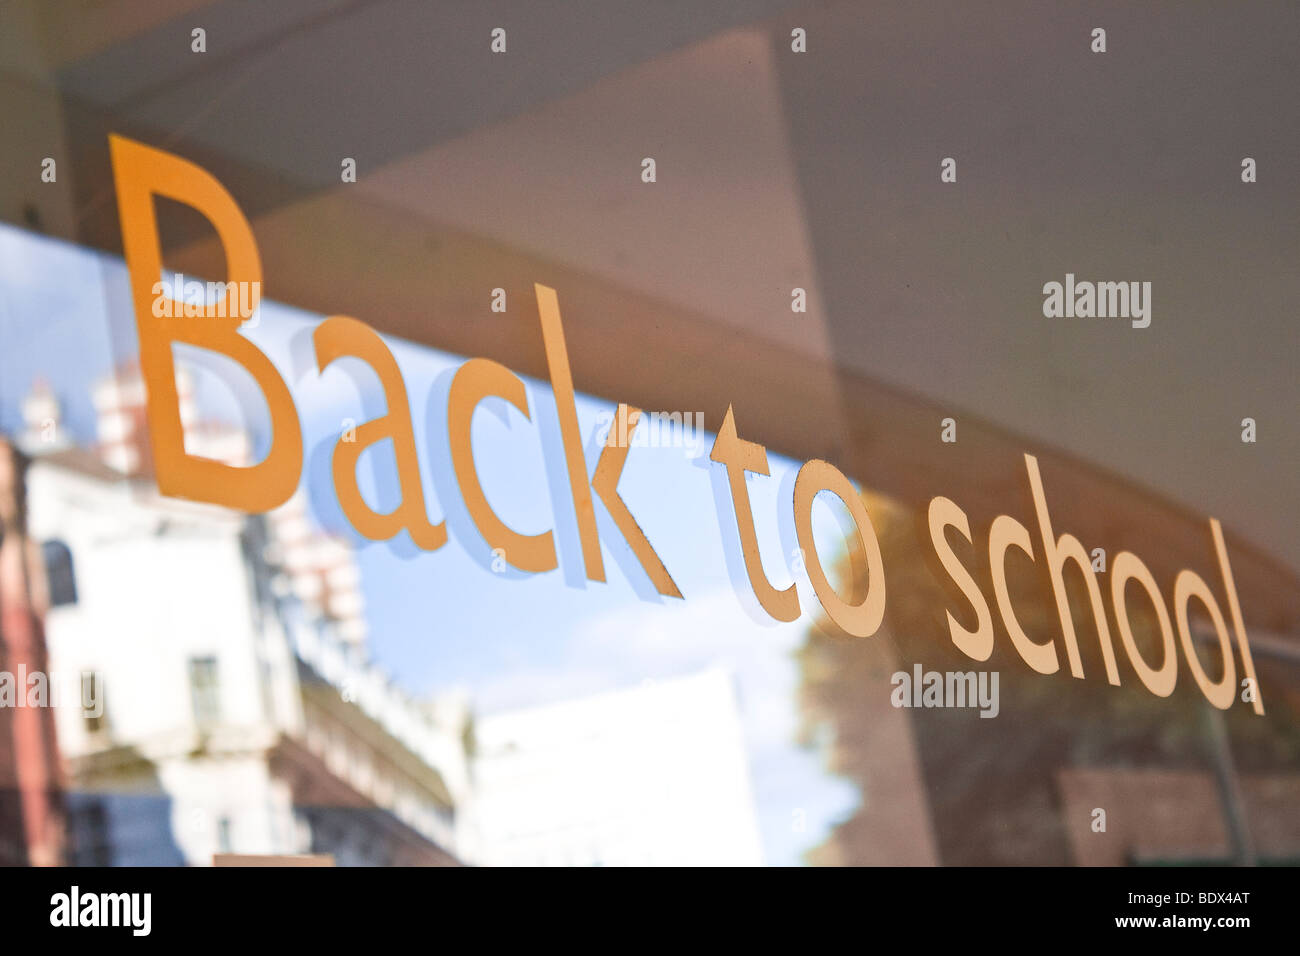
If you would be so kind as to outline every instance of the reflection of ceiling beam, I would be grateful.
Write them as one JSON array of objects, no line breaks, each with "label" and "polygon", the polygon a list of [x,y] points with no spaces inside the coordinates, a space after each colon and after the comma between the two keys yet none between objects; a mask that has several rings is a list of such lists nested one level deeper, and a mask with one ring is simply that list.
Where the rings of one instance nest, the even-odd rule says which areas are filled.
[{"label": "reflection of ceiling beam", "polygon": [[185,15],[201,15],[205,9],[214,5],[215,0],[37,0],[6,0],[9,6],[27,5],[36,15],[39,25],[39,51],[51,70],[91,58],[107,50],[120,47],[134,38],[150,33],[168,22]]},{"label": "reflection of ceiling beam", "polygon": [[[111,193],[105,139],[110,130],[172,149],[202,163],[224,183],[239,182],[243,207],[253,215],[338,183],[339,161],[349,155],[372,170],[581,90],[615,72],[790,6],[792,0],[753,0],[745,4],[707,4],[678,0],[648,4],[635,0],[569,0],[553,3],[486,3],[445,7],[427,0],[283,0],[271,6],[254,0],[216,0],[198,5],[177,0],[136,21],[137,30],[105,29],[114,42],[100,44],[87,34],[79,4],[9,0],[22,6],[47,52],[43,82],[60,96],[79,211]],[[93,218],[75,233],[78,241],[100,248],[117,249],[116,237]],[[509,29],[509,69],[489,48],[490,30],[503,25]],[[207,31],[207,53],[191,52],[190,30],[199,25]],[[127,14],[139,15],[130,2],[117,4]],[[466,85],[466,76],[494,79]]]},{"label": "reflection of ceiling beam", "polygon": [[[1252,628],[1248,634],[1252,655],[1256,660],[1265,659],[1275,660],[1293,665],[1300,665],[1300,634],[1283,634],[1257,628]],[[1220,641],[1218,632],[1202,623],[1193,624],[1193,636],[1210,648],[1218,648]]]}]

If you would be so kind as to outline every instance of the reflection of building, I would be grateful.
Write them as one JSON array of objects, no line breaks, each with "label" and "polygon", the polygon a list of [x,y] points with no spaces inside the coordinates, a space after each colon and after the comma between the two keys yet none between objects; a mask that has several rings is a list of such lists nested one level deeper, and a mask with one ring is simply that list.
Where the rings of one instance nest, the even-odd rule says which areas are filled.
[{"label": "reflection of building", "polygon": [[503,865],[758,865],[761,857],[741,726],[729,676],[717,670],[577,700],[483,717],[475,725],[476,820],[479,854],[484,863]]},{"label": "reflection of building", "polygon": [[[351,641],[364,641],[365,629],[359,575],[349,547],[313,527],[304,495],[299,491],[287,503],[269,514],[271,542],[276,552],[276,564],[283,572],[294,596],[332,618],[340,635]],[[145,406],[145,386],[138,366],[133,364],[97,384],[92,394],[98,417],[99,454],[103,461],[127,476],[142,477],[152,474],[152,457]],[[193,376],[183,366],[178,369],[177,384],[180,419],[184,428],[186,452],[240,466],[249,464],[253,455],[245,429],[221,422],[200,420]],[[23,411],[28,420],[29,441],[41,431],[57,433],[58,411],[52,395],[42,394],[39,403],[34,395]]]},{"label": "reflection of building", "polygon": [[[1220,808],[1222,797],[1212,773],[1156,769],[1106,768],[1060,771],[1058,783],[1072,858],[1081,865],[1119,865],[1230,864],[1235,856],[1232,838]],[[1292,865],[1300,858],[1300,822],[1295,811],[1300,804],[1300,776],[1292,773],[1245,777],[1241,782],[1244,815],[1258,833],[1259,862]],[[1109,808],[1104,831],[1096,823],[1098,809]]]},{"label": "reflection of building", "polygon": [[[8,701],[0,711],[0,865],[51,865],[60,862],[64,834],[54,730],[48,708],[17,706],[24,701]],[[46,671],[46,649],[40,612],[45,602],[39,550],[28,533],[25,504],[25,460],[8,441],[0,440],[0,667],[8,676]],[[16,693],[25,695],[27,688],[19,685]]]},{"label": "reflection of building", "polygon": [[[330,568],[335,601],[319,602],[299,596],[299,576],[281,569],[287,547],[275,537],[276,522],[160,496],[147,475],[136,404],[144,396],[120,380],[97,393],[102,451],[117,469],[85,451],[64,449],[37,456],[28,473],[28,512],[33,538],[56,545],[61,561],[51,567],[51,580],[61,580],[46,620],[52,672],[99,674],[104,704],[102,716],[76,706],[56,707],[58,736],[67,774],[73,862],[108,864],[208,863],[217,852],[257,854],[329,853],[341,864],[437,864],[455,862],[457,811],[468,781],[462,744],[464,711],[438,714],[403,697],[368,663],[347,615],[331,616],[339,594],[359,585],[340,559]],[[226,429],[197,430],[195,443],[188,450],[216,457],[241,445]],[[290,544],[311,550],[313,534],[300,528]]]}]

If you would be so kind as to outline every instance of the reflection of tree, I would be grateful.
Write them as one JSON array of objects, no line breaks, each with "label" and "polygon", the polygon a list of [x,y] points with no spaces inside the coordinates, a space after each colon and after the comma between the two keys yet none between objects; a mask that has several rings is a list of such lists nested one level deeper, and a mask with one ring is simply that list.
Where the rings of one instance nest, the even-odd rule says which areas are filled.
[{"label": "reflection of tree", "polygon": [[[1065,663],[1056,675],[1035,674],[1018,657],[998,619],[987,567],[986,528],[974,528],[975,547],[950,534],[954,549],[990,601],[997,636],[992,658],[981,664],[961,655],[949,638],[945,612],[951,610],[965,626],[975,626],[974,611],[935,560],[924,518],[901,506],[866,494],[865,499],[881,542],[887,585],[886,625],[872,639],[839,637],[825,622],[811,628],[799,654],[805,735],[829,738],[829,769],[853,781],[863,795],[862,805],[809,854],[810,862],[877,863],[890,826],[880,823],[896,810],[873,798],[894,770],[894,757],[869,730],[881,714],[879,697],[891,693],[890,675],[920,662],[926,671],[998,670],[1002,713],[995,719],[980,719],[975,709],[908,709],[939,863],[950,864],[1071,863],[1057,784],[1059,771],[1071,768],[1194,770],[1209,774],[1213,766],[1204,700],[1182,662],[1176,690],[1169,699],[1156,698],[1142,687],[1115,639],[1122,686],[1107,683],[1083,583],[1075,571],[1066,574],[1086,679],[1073,679]],[[1294,670],[1256,658],[1261,682],[1271,690],[1266,718],[1238,705],[1224,715],[1238,769],[1250,772],[1296,772],[1300,752]],[[1009,592],[1023,630],[1037,641],[1061,629],[1049,583],[1028,559],[1013,558],[1008,568]],[[1152,662],[1160,660],[1159,636],[1150,610],[1133,601],[1133,630],[1139,647]]]}]

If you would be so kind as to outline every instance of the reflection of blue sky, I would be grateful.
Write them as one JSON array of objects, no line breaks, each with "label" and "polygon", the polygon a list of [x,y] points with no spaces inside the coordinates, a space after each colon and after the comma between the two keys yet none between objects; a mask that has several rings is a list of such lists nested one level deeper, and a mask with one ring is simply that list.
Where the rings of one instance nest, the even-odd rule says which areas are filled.
[{"label": "reflection of blue sky", "polygon": [[[416,552],[403,532],[393,543],[359,540],[337,512],[327,454],[347,417],[361,422],[383,412],[383,399],[373,375],[357,360],[343,360],[318,375],[308,336],[321,317],[265,302],[257,326],[246,333],[273,359],[294,394],[304,430],[305,480],[317,520],[352,537],[358,548],[374,657],[414,694],[463,686],[482,709],[493,710],[581,695],[723,664],[734,671],[768,861],[789,864],[852,806],[852,792],[822,771],[820,757],[795,747],[797,670],[791,653],[800,645],[807,618],[786,626],[761,625],[746,614],[731,587],[706,459],[713,434],[699,435],[696,447],[633,447],[618,488],[685,596],[685,600],[644,601],[606,546],[606,584],[581,581],[581,557],[560,547],[560,569],[524,577],[495,574],[469,556],[474,546],[453,532],[448,545],[433,553]],[[89,386],[135,350],[124,265],[118,260],[0,226],[0,430],[14,434],[21,426],[20,402],[38,376],[50,383],[61,400],[69,433],[82,445],[95,438]],[[531,424],[512,410],[485,408],[473,421],[474,450],[485,492],[503,521],[524,534],[559,528],[558,538],[571,538],[572,514],[553,507],[539,425],[551,405],[549,386],[528,379]],[[445,429],[438,398],[460,358],[389,339],[406,381],[430,518],[442,518],[433,474],[448,471]],[[779,489],[796,463],[769,454],[773,477],[749,480],[761,547],[774,584],[789,583],[776,522]],[[200,406],[210,415],[232,421],[242,415],[226,378],[196,369]],[[362,491],[380,511],[393,506],[379,489],[390,488],[391,454],[381,445],[363,458]],[[579,396],[577,414],[588,445],[612,404]],[[832,514],[818,499],[817,534],[829,554],[838,534]],[[263,409],[249,422],[265,446]],[[802,833],[793,825],[799,810],[807,823]],[[588,469],[595,468],[596,453],[589,446]],[[788,479],[781,504],[790,508]]]}]

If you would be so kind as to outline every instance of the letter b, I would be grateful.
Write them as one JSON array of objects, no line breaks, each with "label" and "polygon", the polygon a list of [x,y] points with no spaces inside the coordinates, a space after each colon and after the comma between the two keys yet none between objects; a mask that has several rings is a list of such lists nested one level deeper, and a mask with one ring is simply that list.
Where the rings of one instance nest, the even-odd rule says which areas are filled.
[{"label": "letter b", "polygon": [[[302,461],[302,441],[299,419],[287,386],[268,357],[238,332],[241,322],[239,288],[261,289],[261,264],[250,226],[229,193],[206,171],[182,158],[116,135],[110,135],[110,148],[127,266],[130,275],[139,341],[141,367],[146,386],[150,438],[160,493],[252,512],[268,511],[287,501],[299,484]],[[244,468],[185,453],[172,348],[176,341],[219,353],[241,364],[261,388],[268,410],[272,431],[269,452],[261,463]],[[163,268],[153,196],[162,196],[191,206],[211,221],[224,250],[227,266],[226,302],[201,306],[201,314],[182,320],[154,317],[154,289]]]}]

